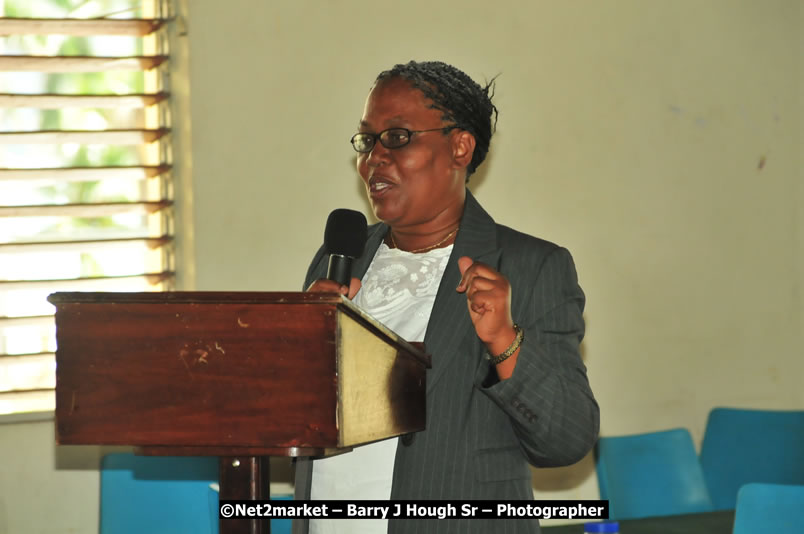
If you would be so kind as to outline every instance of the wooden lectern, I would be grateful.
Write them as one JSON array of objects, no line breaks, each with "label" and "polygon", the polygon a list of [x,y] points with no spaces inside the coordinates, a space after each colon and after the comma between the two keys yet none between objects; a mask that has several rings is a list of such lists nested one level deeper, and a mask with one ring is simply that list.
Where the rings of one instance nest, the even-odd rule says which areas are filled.
[{"label": "wooden lectern", "polygon": [[[346,298],[333,293],[263,293],[167,292],[163,293],[53,293],[48,300],[56,306],[57,345],[56,396],[56,439],[59,444],[127,445],[151,455],[218,455],[221,500],[269,499],[269,456],[321,456],[350,450],[354,446],[425,429],[425,369],[430,367],[430,357],[360,310]],[[222,533],[269,532],[269,520],[221,520]]]}]

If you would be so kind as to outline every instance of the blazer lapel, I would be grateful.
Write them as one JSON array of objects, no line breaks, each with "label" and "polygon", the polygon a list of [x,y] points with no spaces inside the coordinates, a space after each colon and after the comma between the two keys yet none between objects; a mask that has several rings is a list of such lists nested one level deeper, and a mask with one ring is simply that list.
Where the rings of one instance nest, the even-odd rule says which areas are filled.
[{"label": "blazer lapel", "polygon": [[[458,258],[466,256],[489,265],[499,270],[500,251],[497,247],[495,223],[467,188],[465,206],[458,234],[444,274],[441,281],[430,317],[424,341],[426,352],[432,356],[432,367],[427,380],[427,391],[430,392],[448,367],[450,361],[461,352],[456,348],[461,345],[464,338],[476,336],[468,311],[465,294],[455,291],[461,277],[457,262]],[[379,223],[370,228],[367,242],[362,255],[356,260],[351,275],[362,280],[388,230],[387,224]],[[323,266],[326,271],[326,261]]]},{"label": "blazer lapel", "polygon": [[461,352],[457,350],[466,336],[476,336],[468,311],[465,293],[458,293],[455,289],[460,281],[461,276],[457,261],[461,256],[466,256],[499,269],[500,250],[497,248],[495,223],[467,188],[464,212],[457,237],[438,291],[430,317],[425,337],[425,349],[432,357],[432,368],[427,379],[427,391],[430,392],[449,366],[450,361]]}]

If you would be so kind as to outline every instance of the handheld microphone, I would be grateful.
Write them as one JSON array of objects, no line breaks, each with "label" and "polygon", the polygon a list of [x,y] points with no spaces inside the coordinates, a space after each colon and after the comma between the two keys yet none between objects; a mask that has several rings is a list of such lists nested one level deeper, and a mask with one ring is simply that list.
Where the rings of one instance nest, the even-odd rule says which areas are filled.
[{"label": "handheld microphone", "polygon": [[351,272],[353,260],[361,256],[367,240],[367,224],[365,216],[360,212],[347,209],[336,209],[330,213],[327,220],[324,238],[324,247],[329,256],[327,279],[335,281],[342,285],[350,286]]}]

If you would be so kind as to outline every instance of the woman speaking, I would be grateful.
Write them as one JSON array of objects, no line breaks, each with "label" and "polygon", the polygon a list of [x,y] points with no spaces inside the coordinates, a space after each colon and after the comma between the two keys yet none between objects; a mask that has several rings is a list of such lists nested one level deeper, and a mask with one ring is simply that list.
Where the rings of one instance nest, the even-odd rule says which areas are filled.
[{"label": "woman speaking", "polygon": [[[441,62],[411,62],[381,73],[370,90],[356,134],[350,140],[357,154],[357,167],[378,223],[370,227],[363,257],[357,260],[349,288],[325,278],[328,260],[323,248],[314,256],[304,285],[311,291],[339,291],[408,341],[423,341],[433,363],[427,378],[427,430],[361,447],[350,453],[320,460],[299,460],[296,472],[296,499],[493,500],[533,499],[529,464],[544,468],[576,463],[590,451],[598,434],[599,413],[578,349],[584,333],[584,299],[570,254],[559,246],[495,223],[465,186],[469,178],[486,157],[498,112],[491,100],[491,83],[482,88],[461,70]],[[305,520],[294,523],[294,533],[538,533],[538,520],[431,519],[390,520]]]}]

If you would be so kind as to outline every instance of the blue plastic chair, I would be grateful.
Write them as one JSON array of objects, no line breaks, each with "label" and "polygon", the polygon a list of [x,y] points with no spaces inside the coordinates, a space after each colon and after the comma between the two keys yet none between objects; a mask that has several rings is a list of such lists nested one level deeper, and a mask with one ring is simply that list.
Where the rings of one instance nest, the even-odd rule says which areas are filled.
[{"label": "blue plastic chair", "polygon": [[776,534],[800,534],[802,522],[801,514],[804,509],[804,486],[751,483],[741,487],[737,496],[735,519],[733,534],[755,534],[759,532],[766,532]]},{"label": "blue plastic chair", "polygon": [[117,453],[104,456],[101,467],[100,534],[141,534],[145,532],[152,534],[212,534],[217,532],[217,523],[211,522],[210,509],[213,503],[209,499],[210,484],[218,482],[218,459],[213,457],[156,457],[142,456],[126,453]]},{"label": "blue plastic chair", "polygon": [[[100,534],[219,534],[219,521],[218,492],[212,488],[212,483],[218,483],[218,459],[214,457],[163,457],[141,456],[128,453],[107,454],[102,460],[101,477]],[[271,534],[291,534],[291,519],[271,519]],[[291,500],[293,495],[271,496],[272,500]]]},{"label": "blue plastic chair", "polygon": [[614,520],[712,511],[712,506],[692,439],[687,429],[680,428],[665,431],[613,437],[600,437],[596,447],[597,462],[596,467],[601,498],[609,500],[610,519]]},{"label": "blue plastic chair", "polygon": [[804,485],[804,411],[751,410],[730,408],[714,408],[709,415],[701,449],[700,460],[709,492],[715,509],[735,509],[738,491],[745,484],[756,482],[762,483]]}]

